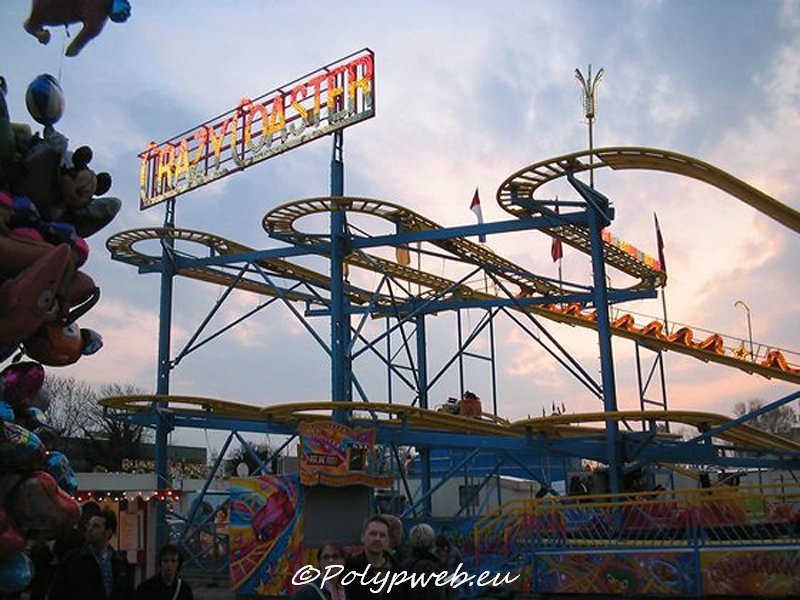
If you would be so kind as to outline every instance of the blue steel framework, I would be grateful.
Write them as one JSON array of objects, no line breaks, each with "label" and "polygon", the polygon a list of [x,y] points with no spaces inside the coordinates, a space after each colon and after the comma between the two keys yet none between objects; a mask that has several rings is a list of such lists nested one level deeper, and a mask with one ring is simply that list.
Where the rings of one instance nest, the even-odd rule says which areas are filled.
[{"label": "blue steel framework", "polygon": [[[504,313],[541,345],[603,402],[604,412],[617,413],[609,311],[610,304],[632,299],[656,297],[655,280],[629,290],[607,289],[601,230],[612,222],[615,213],[608,199],[567,172],[567,178],[582,200],[560,203],[579,209],[568,214],[516,215],[515,219],[479,225],[448,228],[405,230],[399,225],[396,234],[372,237],[355,235],[346,220],[351,200],[344,197],[343,132],[335,132],[331,168],[330,230],[328,236],[306,236],[301,242],[272,230],[271,237],[291,243],[287,248],[192,257],[175,252],[174,203],[168,202],[160,262],[140,266],[140,271],[161,273],[161,296],[157,394],[148,413],[133,412],[117,415],[156,428],[158,488],[167,488],[166,451],[168,433],[177,426],[231,431],[209,477],[209,483],[231,441],[236,438],[252,453],[239,432],[296,434],[295,425],[212,414],[201,416],[166,410],[171,370],[188,354],[280,298],[331,357],[331,401],[352,403],[354,387],[365,402],[369,399],[353,370],[353,360],[365,352],[378,356],[377,345],[384,340],[388,349],[383,360],[389,375],[388,398],[392,398],[392,379],[399,380],[415,390],[414,405],[429,407],[429,389],[450,365],[458,362],[460,388],[464,387],[463,361],[467,357],[483,358],[491,362],[493,409],[497,412],[493,340],[488,357],[471,356],[468,345],[486,328],[493,337],[494,318]],[[711,437],[758,415],[759,411],[705,432],[686,443],[658,440],[652,431],[620,433],[617,419],[607,419],[604,435],[552,440],[528,430],[521,436],[486,435],[383,426],[377,422],[379,443],[392,448],[396,459],[398,446],[417,446],[421,453],[422,495],[413,502],[407,513],[430,515],[431,497],[449,477],[459,476],[466,470],[483,478],[480,489],[503,474],[519,475],[545,483],[563,476],[579,457],[608,463],[610,492],[619,492],[622,473],[656,461],[778,467],[798,467],[796,452],[775,452],[754,458],[724,456],[709,444]],[[364,253],[369,248],[464,238],[469,236],[565,226],[585,228],[589,233],[593,272],[592,286],[575,285],[565,290],[522,298],[509,291],[507,276],[519,276],[473,258],[470,274],[452,286],[457,287],[473,274],[481,274],[504,292],[504,297],[460,296],[450,288],[431,297],[410,297],[387,305],[379,289],[357,304],[350,301],[361,293],[347,283],[345,256]],[[178,273],[213,268],[239,270],[211,311],[176,359],[170,359],[173,280]],[[596,382],[525,307],[555,303],[579,302],[596,307],[602,382]],[[264,278],[263,284],[249,284],[256,291],[265,291],[274,298],[201,341],[196,341],[228,294],[254,273]],[[458,348],[455,356],[433,377],[428,373],[426,316],[452,310],[458,317]],[[308,281],[300,273],[292,286],[275,283],[280,273],[268,274],[259,261],[291,258],[300,256],[326,256],[330,261],[330,282]],[[461,311],[471,308],[483,309],[486,314],[464,341],[461,332]],[[386,317],[386,333],[368,342],[360,327],[368,316]],[[407,376],[390,351],[392,334],[400,336],[409,360]],[[330,324],[329,344],[316,332],[305,317],[328,316]],[[353,413],[338,404],[332,418],[347,423]],[[646,377],[639,376],[642,407],[654,370]],[[796,393],[763,408],[769,410],[796,399]],[[512,203],[526,208],[537,201],[512,198]],[[305,316],[292,305],[297,301],[307,302]],[[661,374],[663,409],[667,405],[662,369]],[[157,543],[164,542],[165,531],[159,527]],[[360,315],[363,321],[353,327],[352,318]],[[196,506],[188,517],[191,524]],[[659,353],[655,364],[661,369]],[[163,507],[158,516],[163,524]]]}]

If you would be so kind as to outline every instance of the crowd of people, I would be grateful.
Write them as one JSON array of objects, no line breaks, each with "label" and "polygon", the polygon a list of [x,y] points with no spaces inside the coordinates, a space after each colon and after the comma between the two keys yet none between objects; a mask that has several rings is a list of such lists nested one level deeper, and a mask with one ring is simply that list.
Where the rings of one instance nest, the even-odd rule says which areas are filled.
[{"label": "crowd of people", "polygon": [[[170,543],[159,549],[157,556],[158,573],[135,587],[133,566],[127,561],[124,553],[114,550],[110,543],[117,530],[117,519],[114,512],[89,501],[83,508],[81,520],[78,526],[58,538],[52,546],[43,543],[30,550],[36,564],[36,575],[29,589],[30,600],[194,600],[193,590],[179,575],[183,558],[178,546]],[[349,555],[338,541],[326,541],[316,552],[316,567],[320,576],[298,588],[292,600],[454,600],[455,588],[447,585],[412,585],[406,581],[374,591],[373,578],[397,573],[422,574],[453,573],[460,561],[459,552],[445,535],[436,535],[431,525],[421,523],[412,527],[406,541],[402,522],[395,515],[373,515],[366,520],[362,529],[360,551]],[[336,577],[324,577],[329,567],[341,566]],[[344,577],[351,572],[368,575],[363,578]]]},{"label": "crowd of people", "polygon": [[[317,552],[317,568],[320,574],[316,579],[305,584],[295,594],[293,600],[452,600],[455,596],[455,587],[446,585],[414,585],[405,580],[394,586],[379,586],[371,582],[383,580],[385,576],[402,572],[421,575],[453,572],[461,560],[458,552],[445,535],[437,535],[430,525],[423,523],[415,525],[409,532],[408,540],[404,542],[404,530],[401,520],[393,515],[375,515],[367,518],[361,533],[361,550],[355,554],[347,556],[342,545],[334,541],[325,542]],[[347,577],[349,573],[367,574],[367,577]],[[338,573],[335,577],[325,577],[326,573]],[[339,566],[343,568],[327,571],[331,566]]]},{"label": "crowd of people", "polygon": [[184,558],[176,545],[169,543],[160,548],[157,554],[158,572],[152,577],[135,586],[133,565],[128,562],[124,553],[114,550],[110,543],[117,530],[117,517],[113,510],[103,509],[93,501],[82,506],[81,520],[78,525],[57,538],[51,548],[44,542],[36,542],[30,552],[35,568],[35,574],[28,591],[30,600],[194,600],[192,588],[178,575]]}]

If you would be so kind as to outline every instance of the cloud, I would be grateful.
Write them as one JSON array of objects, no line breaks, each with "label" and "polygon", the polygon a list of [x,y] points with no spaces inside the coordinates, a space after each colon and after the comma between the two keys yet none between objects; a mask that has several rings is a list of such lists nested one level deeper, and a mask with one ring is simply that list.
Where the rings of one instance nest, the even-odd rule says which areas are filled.
[{"label": "cloud", "polygon": [[[137,309],[130,304],[113,298],[104,298],[91,312],[79,322],[80,326],[94,329],[103,336],[104,346],[98,353],[81,359],[71,366],[55,370],[57,375],[71,376],[94,383],[131,383],[148,390],[154,390],[155,372],[157,361],[157,341],[158,323],[156,310]],[[182,333],[179,329],[176,334]]]}]

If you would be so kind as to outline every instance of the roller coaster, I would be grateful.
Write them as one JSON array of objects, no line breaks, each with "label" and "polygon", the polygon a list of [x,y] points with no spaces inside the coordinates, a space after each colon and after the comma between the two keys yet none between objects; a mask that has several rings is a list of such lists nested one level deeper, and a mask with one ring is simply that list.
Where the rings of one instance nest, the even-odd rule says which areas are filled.
[{"label": "roller coaster", "polygon": [[[484,246],[463,238],[441,238],[434,233],[444,231],[439,224],[396,204],[363,198],[336,198],[326,197],[287,203],[265,214],[262,225],[270,237],[299,247],[312,245],[321,238],[298,230],[297,221],[308,216],[339,211],[376,217],[394,223],[401,232],[433,232],[431,243],[449,254],[450,259],[477,266],[496,281],[500,290],[509,291],[508,285],[515,286],[510,298],[505,296],[514,310],[529,311],[550,320],[596,329],[596,313],[579,303],[563,303],[570,293],[580,293],[579,288],[567,288],[548,278],[536,276],[524,268],[499,256]],[[205,248],[210,258],[178,261],[175,274],[213,284],[324,306],[328,301],[318,294],[297,292],[278,287],[262,280],[267,275],[330,291],[330,276],[282,258],[255,258],[246,269],[233,271],[228,266],[256,256],[257,251],[242,244],[207,233],[177,228],[146,228],[120,232],[106,242],[113,259],[145,269],[160,269],[162,255],[140,252],[135,245],[154,240],[191,243]],[[800,213],[713,166],[682,155],[654,149],[622,147],[594,150],[595,168],[662,170],[704,181],[746,203],[794,231],[800,232]],[[795,383],[800,382],[800,367],[788,361],[779,349],[767,348],[763,357],[734,354],[735,344],[717,333],[697,343],[688,327],[667,334],[664,323],[652,322],[638,327],[632,314],[622,314],[612,322],[612,333],[653,347],[689,355],[704,360]],[[538,213],[558,222],[559,217],[543,203],[533,200],[534,192],[549,181],[589,168],[586,151],[539,162],[515,173],[501,184],[496,197],[501,208],[521,219]],[[440,301],[450,298],[469,299],[484,303],[503,298],[467,285],[364,252],[351,252],[344,257],[344,263],[417,286]],[[636,288],[664,284],[664,273],[605,239],[602,252],[607,265],[639,279]],[[396,296],[345,285],[345,294],[352,303],[371,304],[374,314],[391,312],[398,303]],[[582,252],[591,253],[588,228],[571,223],[541,229]],[[535,295],[551,299],[546,303],[512,302],[511,298],[528,298]],[[383,238],[387,246],[395,245],[389,236]]]},{"label": "roller coaster", "polygon": [[[431,498],[444,480],[467,470],[487,483],[508,474],[538,481],[543,490],[588,460],[601,464],[608,474],[609,497],[592,497],[594,513],[569,498],[515,506],[503,505],[475,525],[473,547],[478,561],[485,546],[497,565],[542,564],[569,547],[632,548],[630,523],[625,525],[625,484],[627,476],[653,467],[779,470],[790,473],[800,467],[800,444],[748,425],[750,419],[796,400],[800,393],[791,394],[737,419],[701,412],[668,410],[665,396],[658,410],[647,409],[647,381],[640,380],[641,411],[617,410],[610,339],[613,335],[633,341],[637,348],[655,353],[657,366],[664,350],[789,383],[800,384],[800,365],[791,350],[759,345],[759,352],[743,352],[744,342],[715,333],[697,341],[692,327],[674,328],[657,319],[641,324],[615,305],[630,300],[655,297],[667,278],[659,262],[604,232],[615,214],[608,198],[576,177],[593,169],[662,171],[694,179],[718,188],[793,231],[800,232],[800,213],[729,174],[694,158],[651,148],[617,147],[568,154],[530,165],[509,176],[498,188],[497,200],[512,220],[461,227],[444,227],[396,203],[344,195],[332,173],[332,196],[287,203],[267,212],[261,223],[269,238],[284,245],[262,251],[212,234],[169,226],[136,229],[115,234],[106,243],[113,259],[162,276],[161,395],[111,398],[103,403],[115,416],[159,429],[161,441],[172,427],[218,428],[232,432],[222,451],[241,430],[295,436],[301,423],[333,422],[376,429],[376,443],[391,448],[414,446],[421,451],[416,464],[422,484],[404,514],[412,519],[431,516]],[[308,402],[259,407],[205,398],[169,396],[169,371],[190,353],[278,300],[286,306],[331,357],[331,402]],[[495,407],[476,418],[431,410],[431,389],[453,365],[462,365],[471,343],[503,315],[523,329],[602,401],[603,411],[507,421]],[[538,230],[592,256],[593,280],[589,285],[555,281],[501,256],[466,236]],[[224,287],[224,291],[182,351],[168,358],[172,279],[178,276]],[[598,331],[602,381],[597,383],[542,324],[542,319]],[[448,312],[458,316],[458,349],[436,374],[428,373],[426,316]],[[687,507],[698,502],[671,498],[652,501],[662,507],[637,518],[658,522],[653,516],[666,509],[675,528],[682,524],[680,553],[696,551],[709,540],[697,527],[709,524]],[[235,289],[265,297],[256,309],[200,340],[211,318]],[[354,368],[357,357],[376,356],[386,366],[388,386],[383,402],[373,402]],[[781,509],[780,527],[768,529],[770,543],[790,550],[797,564],[796,497],[783,495],[780,502],[796,510]],[[560,205],[571,210],[555,211],[554,201],[533,197],[543,186],[565,176],[579,198]],[[530,589],[541,593],[566,591],[554,583],[562,566],[529,572]],[[460,314],[467,309],[480,309],[486,315],[463,340]],[[628,288],[607,288],[605,267],[625,273],[635,281]],[[685,441],[670,431],[669,422],[696,427],[697,435]],[[408,404],[394,401],[393,379],[402,382],[413,394]],[[314,317],[327,317],[331,327],[329,343],[309,323]],[[709,590],[697,576],[679,592],[697,596]],[[421,266],[422,256],[448,265],[440,276]],[[301,227],[306,222],[319,223],[325,216],[330,229],[312,232]],[[370,325],[380,319],[386,329],[370,337]],[[395,475],[409,488],[398,463]],[[304,263],[309,261],[328,264],[321,269]],[[412,266],[409,251],[418,257],[417,267]],[[747,535],[735,536],[740,549]],[[489,359],[494,373],[494,344]],[[387,344],[385,357],[376,347]],[[590,586],[572,590],[584,594]],[[353,400],[354,387],[362,402]]]}]

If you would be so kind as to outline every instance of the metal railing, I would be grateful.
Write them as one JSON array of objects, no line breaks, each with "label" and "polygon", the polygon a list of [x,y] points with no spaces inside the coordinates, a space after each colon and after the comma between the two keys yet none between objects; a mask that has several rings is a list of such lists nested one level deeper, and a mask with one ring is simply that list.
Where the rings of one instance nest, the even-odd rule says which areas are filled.
[{"label": "metal railing", "polygon": [[800,483],[757,486],[721,487],[611,495],[592,495],[510,501],[477,523],[474,530],[476,559],[491,556],[493,563],[533,562],[537,553],[586,548],[650,547],[655,548],[786,545],[800,543]]}]

